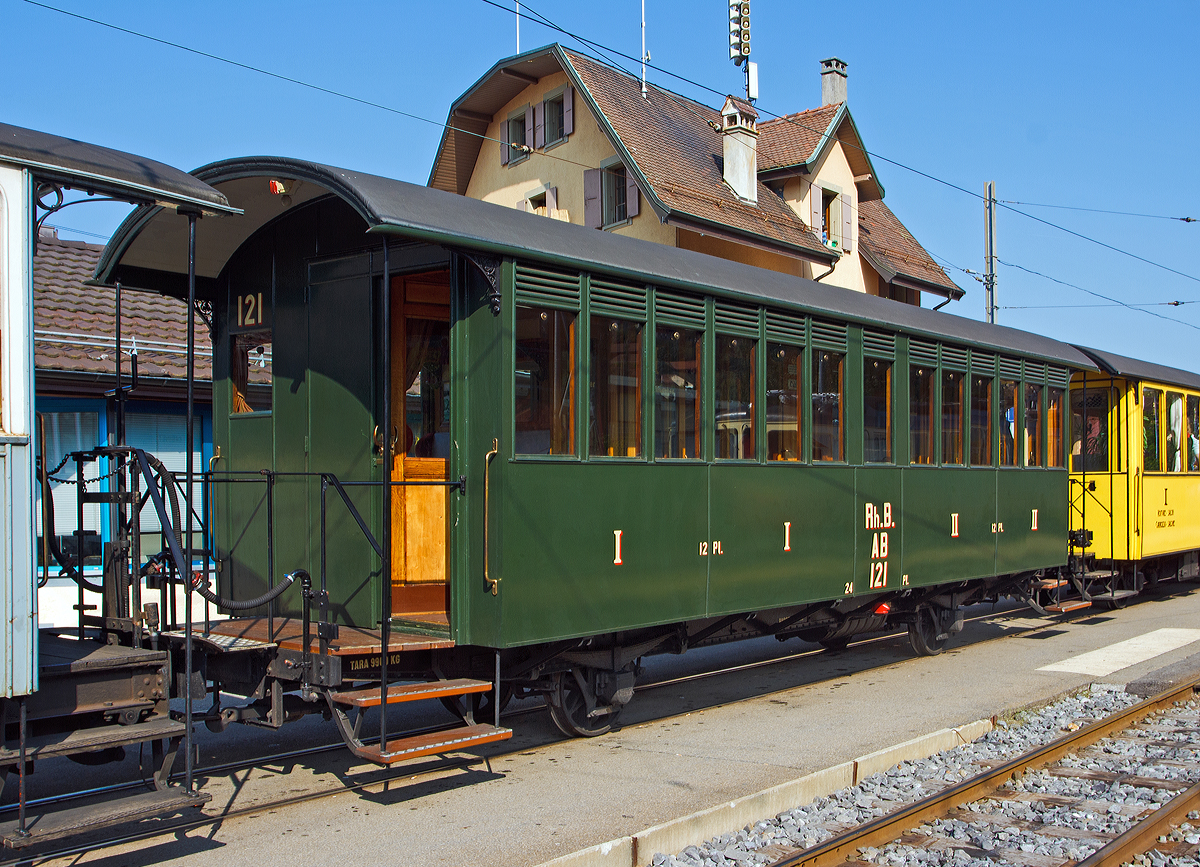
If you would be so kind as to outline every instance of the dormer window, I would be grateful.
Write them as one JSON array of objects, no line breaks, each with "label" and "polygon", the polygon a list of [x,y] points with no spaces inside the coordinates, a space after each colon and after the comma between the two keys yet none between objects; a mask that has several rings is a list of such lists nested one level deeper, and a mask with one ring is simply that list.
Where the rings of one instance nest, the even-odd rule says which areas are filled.
[{"label": "dormer window", "polygon": [[526,159],[530,153],[524,149],[532,142],[533,112],[528,104],[510,114],[503,128],[503,136],[508,145],[501,148],[502,156],[501,161],[503,165],[513,165]]},{"label": "dormer window", "polygon": [[851,251],[853,236],[853,221],[854,209],[852,197],[839,191],[836,187],[813,184],[810,191],[811,223],[813,231],[827,247],[846,253]]}]

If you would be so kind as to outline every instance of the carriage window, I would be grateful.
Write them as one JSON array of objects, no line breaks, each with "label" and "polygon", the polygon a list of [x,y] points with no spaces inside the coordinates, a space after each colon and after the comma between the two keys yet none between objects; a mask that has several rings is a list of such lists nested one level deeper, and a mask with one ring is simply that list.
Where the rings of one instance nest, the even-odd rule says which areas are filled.
[{"label": "carriage window", "polygon": [[643,325],[637,322],[599,317],[591,317],[591,399],[589,423],[589,449],[593,456],[641,457],[642,453],[642,347]]},{"label": "carriage window", "polygon": [[1071,392],[1072,446],[1071,472],[1107,472],[1109,468],[1108,434],[1109,397],[1107,389],[1076,389]]},{"label": "carriage window", "polygon": [[700,392],[703,354],[703,332],[661,325],[655,331],[655,458],[700,459],[701,408]]},{"label": "carriage window", "polygon": [[1143,392],[1143,471],[1162,471],[1162,465],[1160,454],[1160,407],[1162,391],[1154,389],[1146,388]]},{"label": "carriage window", "polygon": [[715,369],[715,456],[719,459],[756,459],[754,418],[755,368],[756,341],[750,338],[717,335]]},{"label": "carriage window", "polygon": [[1046,465],[1050,467],[1059,468],[1063,466],[1063,413],[1064,391],[1060,388],[1050,388],[1048,392],[1047,411],[1047,460]]},{"label": "carriage window", "polygon": [[910,367],[910,461],[914,464],[931,464],[934,460],[934,436],[933,419],[935,371],[928,367],[915,367]]},{"label": "carriage window", "polygon": [[943,371],[942,376],[941,408],[942,464],[960,465],[964,463],[963,446],[965,374],[953,371]]},{"label": "carriage window", "polygon": [[515,453],[528,455],[545,454],[575,454],[575,392],[574,375],[575,347],[575,313],[564,311],[517,306],[516,312],[515,383]]},{"label": "carriage window", "polygon": [[1021,406],[1019,398],[1019,383],[1011,380],[1000,380],[1000,408],[1002,413],[1000,429],[1000,466],[1018,466],[1017,436],[1018,426],[1017,419]]},{"label": "carriage window", "polygon": [[992,377],[977,376],[972,378],[971,399],[971,465],[976,466],[992,466]]},{"label": "carriage window", "polygon": [[870,463],[889,463],[893,461],[892,386],[892,362],[875,359],[864,358],[864,461]]},{"label": "carriage window", "polygon": [[766,376],[767,400],[766,413],[769,460],[799,460],[801,455],[800,448],[800,429],[802,418],[800,407],[802,395],[802,366],[804,350],[796,347],[769,343]]},{"label": "carriage window", "polygon": [[1025,466],[1042,466],[1043,462],[1041,450],[1042,442],[1041,413],[1041,398],[1042,386],[1027,384],[1025,392]]},{"label": "carriage window", "polygon": [[1174,472],[1181,472],[1185,470],[1184,455],[1184,430],[1183,426],[1184,406],[1182,394],[1168,392],[1166,396],[1166,438],[1165,455],[1167,470]]},{"label": "carriage window", "polygon": [[237,415],[271,410],[272,357],[271,331],[267,329],[232,335],[230,371],[231,386],[231,414]]},{"label": "carriage window", "polygon": [[1200,471],[1200,396],[1188,395],[1187,400],[1187,467],[1189,472],[1195,472]]},{"label": "carriage window", "polygon": [[405,420],[406,424],[404,450],[407,455],[414,457],[448,458],[450,450],[450,405],[449,326],[447,322],[409,317],[406,322],[405,345],[406,380],[405,399]]},{"label": "carriage window", "polygon": [[844,354],[814,349],[812,360],[812,460],[817,461],[843,461],[844,359]]}]

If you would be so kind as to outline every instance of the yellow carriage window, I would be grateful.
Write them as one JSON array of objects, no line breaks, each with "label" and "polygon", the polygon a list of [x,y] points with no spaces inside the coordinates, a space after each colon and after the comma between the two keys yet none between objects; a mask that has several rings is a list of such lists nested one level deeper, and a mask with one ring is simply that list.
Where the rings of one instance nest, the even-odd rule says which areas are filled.
[{"label": "yellow carriage window", "polygon": [[516,312],[515,382],[515,453],[528,455],[547,454],[575,454],[575,314],[565,311],[518,306]]},{"label": "yellow carriage window", "polygon": [[715,384],[715,456],[719,459],[752,459],[756,458],[754,414],[755,370],[756,341],[750,338],[716,335]]},{"label": "yellow carriage window", "polygon": [[701,409],[701,374],[703,367],[703,331],[661,326],[655,330],[655,458],[700,459]]},{"label": "yellow carriage window", "polygon": [[1027,384],[1025,394],[1025,437],[1026,449],[1025,466],[1042,466],[1041,394],[1042,390],[1041,386]]},{"label": "yellow carriage window", "polygon": [[934,434],[933,419],[935,371],[928,367],[911,367],[910,375],[910,462],[914,464],[931,464],[934,460]]},{"label": "yellow carriage window", "polygon": [[779,344],[769,344],[766,375],[767,400],[766,411],[768,447],[768,460],[800,460],[800,428],[802,417],[800,406],[802,394],[802,366],[804,350],[796,347]]},{"label": "yellow carriage window", "polygon": [[1109,468],[1109,441],[1108,434],[1109,394],[1107,389],[1076,389],[1071,392],[1071,428],[1072,443],[1071,472],[1107,472]]},{"label": "yellow carriage window", "polygon": [[844,401],[844,354],[821,350],[814,350],[812,357],[812,461],[843,461]]},{"label": "yellow carriage window", "polygon": [[1063,458],[1064,444],[1063,427],[1063,414],[1064,392],[1062,388],[1050,388],[1048,392],[1047,407],[1047,466],[1057,468],[1062,467],[1064,463]]},{"label": "yellow carriage window", "polygon": [[884,360],[865,358],[864,375],[864,461],[870,463],[889,463],[893,461],[892,363]]},{"label": "yellow carriage window", "polygon": [[642,346],[643,325],[637,322],[599,317],[591,317],[591,394],[589,447],[592,455],[607,456],[640,457],[642,453]]},{"label": "yellow carriage window", "polygon": [[971,465],[976,466],[992,466],[992,387],[993,381],[991,377],[976,376],[972,378],[971,395]]},{"label": "yellow carriage window", "polygon": [[1190,395],[1187,398],[1187,441],[1186,445],[1187,463],[1187,468],[1190,473],[1200,471],[1200,396]]},{"label": "yellow carriage window", "polygon": [[1184,429],[1184,404],[1183,395],[1169,391],[1166,396],[1165,439],[1165,448],[1164,453],[1166,469],[1172,472],[1181,472],[1185,470],[1184,451],[1185,442]]},{"label": "yellow carriage window", "polygon": [[1018,432],[1023,429],[1023,421],[1018,421],[1018,414],[1021,410],[1021,403],[1019,399],[1019,382],[1001,379],[1000,388],[1000,406],[1001,412],[999,466],[1018,466]]},{"label": "yellow carriage window", "polygon": [[941,400],[942,464],[963,465],[963,444],[965,375],[955,371],[943,371]]},{"label": "yellow carriage window", "polygon": [[1162,471],[1162,464],[1160,450],[1160,409],[1162,392],[1156,389],[1144,388],[1143,393],[1142,409],[1143,421],[1143,471]]}]

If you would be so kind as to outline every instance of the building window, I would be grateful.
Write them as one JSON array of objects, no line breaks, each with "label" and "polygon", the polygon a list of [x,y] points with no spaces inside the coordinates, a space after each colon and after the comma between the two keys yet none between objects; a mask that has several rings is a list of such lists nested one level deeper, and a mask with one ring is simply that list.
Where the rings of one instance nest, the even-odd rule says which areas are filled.
[{"label": "building window", "polygon": [[525,196],[521,203],[525,211],[543,216],[554,218],[561,216],[558,211],[557,188],[548,185],[544,186]]},{"label": "building window", "polygon": [[820,350],[814,350],[812,359],[812,461],[842,461],[844,452],[844,354]]},{"label": "building window", "polygon": [[584,225],[590,228],[605,229],[621,225],[639,214],[639,192],[636,182],[619,158],[607,159],[600,169],[589,169],[584,171]]},{"label": "building window", "polygon": [[853,210],[851,197],[847,194],[840,193],[834,189],[825,189],[814,185],[810,190],[810,206],[811,223],[813,230],[824,244],[844,252],[850,252],[853,229]]},{"label": "building window", "polygon": [[992,466],[992,377],[976,376],[972,378],[971,397],[971,466]]},{"label": "building window", "polygon": [[756,389],[755,372],[755,360],[757,341],[749,338],[717,335],[716,342],[715,411],[715,433],[716,459],[756,459],[754,394]]},{"label": "building window", "polygon": [[591,318],[591,401],[589,419],[589,449],[592,456],[640,457],[642,453],[642,347],[643,327],[641,323],[596,316]]},{"label": "building window", "polygon": [[605,227],[623,222],[628,219],[627,202],[627,181],[625,167],[621,162],[602,168],[602,220]]},{"label": "building window", "polygon": [[701,377],[703,366],[703,331],[661,326],[655,330],[655,458],[697,459],[701,457],[700,448],[701,417],[702,403],[700,399]]},{"label": "building window", "polygon": [[528,157],[529,152],[526,148],[532,145],[533,129],[533,120],[531,108],[527,105],[509,115],[503,130],[503,136],[508,145],[501,148],[502,156],[501,163],[507,165],[512,165],[522,161]]},{"label": "building window", "polygon": [[516,310],[515,383],[515,453],[523,455],[575,455],[575,314],[567,311],[518,306]]},{"label": "building window", "polygon": [[1160,452],[1160,407],[1162,392],[1156,389],[1144,388],[1143,393],[1143,448],[1144,458],[1143,465],[1144,471],[1162,471]]},{"label": "building window", "polygon": [[864,403],[864,461],[868,463],[888,463],[893,462],[892,363],[884,360],[865,358],[863,399]]},{"label": "building window", "polygon": [[927,366],[910,368],[910,463],[915,464],[934,464],[934,390],[936,386],[935,370]]},{"label": "building window", "polygon": [[804,350],[796,347],[769,343],[766,375],[767,401],[766,410],[768,445],[768,459],[773,461],[780,460],[795,461],[801,458],[800,442],[802,383],[801,375]]},{"label": "building window", "polygon": [[561,94],[549,99],[544,102],[545,146],[549,147],[565,139],[566,135],[564,131],[564,111],[563,96]]}]

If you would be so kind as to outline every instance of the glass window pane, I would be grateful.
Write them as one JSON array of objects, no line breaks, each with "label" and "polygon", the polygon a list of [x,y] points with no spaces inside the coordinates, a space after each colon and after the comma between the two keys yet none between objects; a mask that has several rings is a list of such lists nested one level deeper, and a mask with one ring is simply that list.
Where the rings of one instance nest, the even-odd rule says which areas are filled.
[{"label": "glass window pane", "polygon": [[1187,465],[1189,473],[1200,471],[1200,397],[1189,395],[1187,399]]},{"label": "glass window pane", "polygon": [[963,465],[963,440],[964,416],[963,411],[965,384],[965,374],[954,371],[942,371],[941,420],[942,442],[942,464]]},{"label": "glass window pane", "polygon": [[971,465],[976,466],[992,466],[992,386],[993,382],[992,377],[976,376],[972,378],[971,399]]},{"label": "glass window pane", "polygon": [[233,334],[231,353],[231,415],[271,410],[272,357],[270,329]]},{"label": "glass window pane", "polygon": [[893,461],[892,380],[892,363],[884,360],[864,358],[864,461],[870,463],[888,463]]},{"label": "glass window pane", "polygon": [[1048,411],[1047,426],[1047,467],[1063,467],[1063,414],[1064,392],[1062,388],[1049,388],[1047,406]]},{"label": "glass window pane", "polygon": [[1019,383],[1008,380],[1001,380],[1000,408],[1002,413],[1000,436],[1000,466],[1017,466],[1018,451],[1016,447],[1017,415],[1019,408]]},{"label": "glass window pane", "polygon": [[1168,392],[1166,398],[1166,438],[1165,457],[1168,470],[1174,472],[1182,472],[1185,466],[1183,456],[1184,437],[1183,432],[1183,416],[1184,406],[1182,394]]},{"label": "glass window pane", "polygon": [[642,456],[642,432],[641,417],[642,395],[642,343],[643,327],[641,323],[602,317],[591,317],[591,391],[589,448],[591,455],[637,457]]},{"label": "glass window pane", "polygon": [[934,460],[934,438],[933,415],[935,379],[933,368],[913,366],[910,370],[910,461],[914,464],[931,464]]},{"label": "glass window pane", "polygon": [[660,325],[655,331],[655,457],[663,458],[700,459],[701,403],[700,399],[701,373],[703,366],[703,332]]},{"label": "glass window pane", "polygon": [[1107,389],[1090,388],[1071,390],[1072,436],[1071,472],[1107,472],[1109,468],[1108,416],[1109,412],[1109,397]]},{"label": "glass window pane", "polygon": [[817,461],[843,461],[844,399],[844,354],[814,349],[812,357],[812,460]]},{"label": "glass window pane", "polygon": [[1025,394],[1025,439],[1026,447],[1025,466],[1042,466],[1041,396],[1042,386],[1027,384]]},{"label": "glass window pane", "polygon": [[767,396],[768,460],[800,460],[800,441],[802,383],[801,370],[804,349],[778,344],[769,344],[766,377]]},{"label": "glass window pane", "polygon": [[753,396],[755,392],[755,356],[757,340],[718,334],[716,338],[715,387],[715,454],[718,459],[756,459]]},{"label": "glass window pane", "polygon": [[1160,415],[1161,391],[1147,388],[1143,390],[1143,446],[1144,458],[1143,465],[1144,471],[1161,471],[1162,465],[1160,458]]},{"label": "glass window pane", "polygon": [[448,458],[450,450],[450,410],[449,325],[443,321],[407,318],[405,332],[405,361],[406,365],[405,414],[406,427],[405,442],[399,446],[408,456]]},{"label": "glass window pane", "polygon": [[574,373],[576,315],[572,312],[517,306],[515,321],[516,333],[514,394],[515,402],[516,454],[575,454],[575,396]]}]

